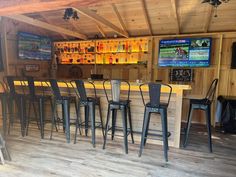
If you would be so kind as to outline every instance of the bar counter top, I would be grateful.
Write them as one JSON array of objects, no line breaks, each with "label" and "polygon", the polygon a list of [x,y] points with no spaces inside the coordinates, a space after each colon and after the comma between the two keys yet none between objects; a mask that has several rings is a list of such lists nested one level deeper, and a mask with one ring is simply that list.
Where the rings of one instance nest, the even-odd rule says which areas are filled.
[{"label": "bar counter top", "polygon": [[[192,86],[188,85],[170,84],[171,88],[172,86],[172,91],[173,93],[178,92],[184,90],[191,90],[191,87]],[[130,82],[130,90],[133,91],[139,91],[139,85],[143,83]],[[70,81],[64,81],[58,82],[58,86],[64,88],[68,87],[71,88],[72,88]],[[50,85],[49,82],[42,81],[44,82],[39,81],[35,81],[35,86],[44,86],[46,87]],[[103,82],[101,81],[93,81],[94,84],[96,89],[103,89]],[[86,79],[85,82],[85,87],[89,89],[93,88],[93,87]],[[14,84],[18,86],[22,85],[21,84],[20,81],[15,81]],[[122,86],[121,89],[124,90],[128,90],[128,87],[126,86]],[[161,91],[164,92],[168,91],[164,86]],[[143,91],[147,91],[148,89],[148,88],[144,86],[143,89]],[[106,86],[109,90],[110,86],[111,85],[107,84]],[[25,82],[24,85],[27,85],[27,82]],[[73,86],[75,86],[74,83]]]}]

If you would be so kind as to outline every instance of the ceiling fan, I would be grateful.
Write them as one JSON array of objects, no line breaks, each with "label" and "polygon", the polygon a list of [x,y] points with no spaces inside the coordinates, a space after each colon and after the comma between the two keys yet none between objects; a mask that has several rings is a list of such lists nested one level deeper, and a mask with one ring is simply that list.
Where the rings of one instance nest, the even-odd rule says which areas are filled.
[{"label": "ceiling fan", "polygon": [[227,3],[231,0],[203,0],[202,3],[208,3],[213,6],[214,6],[215,10],[215,14],[214,17],[217,17],[217,7],[223,3],[221,2]]},{"label": "ceiling fan", "polygon": [[231,0],[203,0],[202,3],[208,3],[214,6],[218,6],[222,4],[222,2],[227,3]]}]

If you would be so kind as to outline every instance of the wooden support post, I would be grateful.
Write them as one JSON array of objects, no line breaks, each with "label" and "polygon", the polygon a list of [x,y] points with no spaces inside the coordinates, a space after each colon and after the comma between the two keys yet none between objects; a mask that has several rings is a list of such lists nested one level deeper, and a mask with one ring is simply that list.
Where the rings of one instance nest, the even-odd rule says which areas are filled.
[{"label": "wooden support post", "polygon": [[2,57],[5,70],[5,73],[8,74],[9,74],[9,63],[8,48],[7,34],[6,29],[6,18],[2,17],[1,16],[0,25],[1,23],[2,38],[1,42],[3,43],[1,43],[2,49],[2,53],[3,53]]}]

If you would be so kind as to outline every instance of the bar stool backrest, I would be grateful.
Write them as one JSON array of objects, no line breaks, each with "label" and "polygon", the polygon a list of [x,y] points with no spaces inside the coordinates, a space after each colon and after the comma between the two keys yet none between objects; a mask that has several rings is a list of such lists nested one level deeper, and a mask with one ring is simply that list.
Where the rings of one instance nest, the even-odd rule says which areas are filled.
[{"label": "bar stool backrest", "polygon": [[[129,100],[130,92],[130,86],[129,82],[122,80],[106,80],[103,82],[103,86],[104,90],[107,100],[108,101],[118,102],[120,101],[121,93],[121,86],[125,86],[127,89],[127,96],[126,100]],[[111,92],[110,98],[108,95],[107,92],[108,87],[107,84],[110,84]]]},{"label": "bar stool backrest", "polygon": [[31,76],[27,76],[26,78],[28,83],[29,93],[31,97],[35,97],[36,93],[35,95],[35,89],[34,78]]},{"label": "bar stool backrest", "polygon": [[111,90],[112,100],[116,102],[119,102],[120,100],[120,93],[121,81],[119,80],[111,80],[110,84],[111,82]]},{"label": "bar stool backrest", "polygon": [[56,79],[49,79],[49,80],[51,87],[54,97],[58,100],[61,100],[62,98],[58,84]]},{"label": "bar stool backrest", "polygon": [[84,81],[82,80],[77,80],[73,81],[75,82],[77,90],[79,94],[80,100],[85,102],[85,100],[86,102],[88,98],[87,97],[86,90],[84,85]]},{"label": "bar stool backrest", "polygon": [[205,98],[206,100],[206,104],[211,104],[214,98],[218,82],[218,79],[214,79],[211,84],[209,89],[208,90],[208,91]]},{"label": "bar stool backrest", "polygon": [[[172,87],[170,85],[161,83],[153,82],[151,82],[147,84],[141,84],[139,87],[142,99],[144,105],[146,105],[146,103],[143,94],[143,88],[144,86],[148,86],[149,100],[148,102],[151,107],[160,107],[160,105],[164,103],[166,107],[168,107],[170,99],[172,92]],[[166,87],[164,88],[168,89],[166,93],[167,93],[167,98],[165,102],[161,101],[161,91],[162,87]]]},{"label": "bar stool backrest", "polygon": [[9,90],[10,95],[15,95],[16,93],[16,89],[14,83],[14,81],[15,77],[13,76],[5,76],[4,78],[4,82],[5,82]]},{"label": "bar stool backrest", "polygon": [[0,80],[1,90],[2,92],[0,93],[6,93],[7,90],[6,89],[5,84],[1,81]]}]

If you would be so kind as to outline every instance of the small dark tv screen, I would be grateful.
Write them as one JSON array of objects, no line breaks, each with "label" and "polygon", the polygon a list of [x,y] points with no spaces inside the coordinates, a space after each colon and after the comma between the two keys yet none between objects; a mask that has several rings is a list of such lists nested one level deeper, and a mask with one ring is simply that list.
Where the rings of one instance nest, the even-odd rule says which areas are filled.
[{"label": "small dark tv screen", "polygon": [[159,54],[158,65],[162,67],[207,67],[210,65],[211,45],[211,38],[194,38],[192,39],[181,39],[161,40],[159,44]]},{"label": "small dark tv screen", "polygon": [[25,59],[44,60],[51,60],[52,56],[52,42],[50,38],[43,36],[32,34],[31,33],[19,32],[18,35],[18,57],[21,59]]}]

